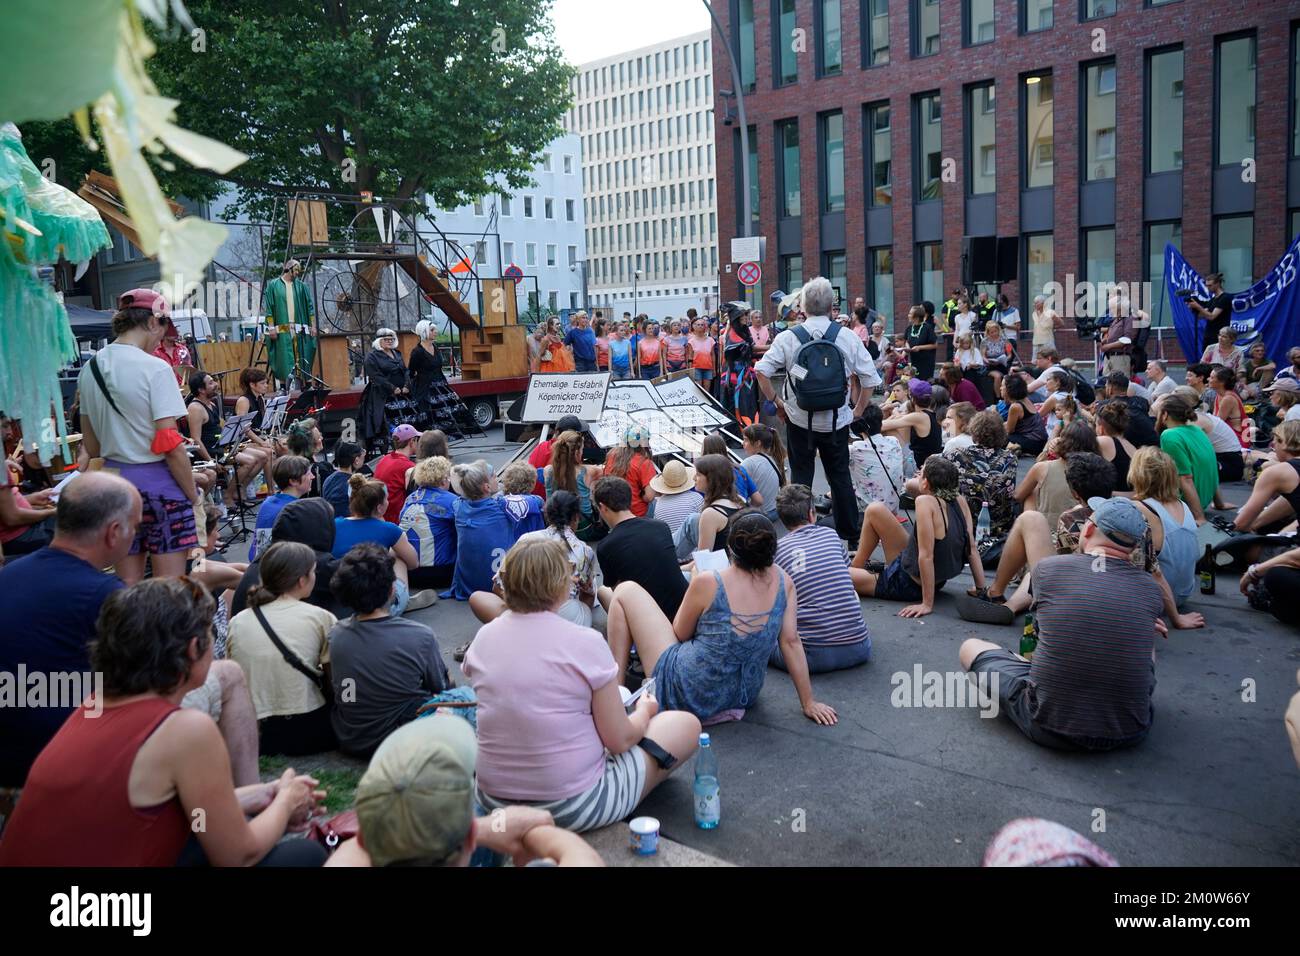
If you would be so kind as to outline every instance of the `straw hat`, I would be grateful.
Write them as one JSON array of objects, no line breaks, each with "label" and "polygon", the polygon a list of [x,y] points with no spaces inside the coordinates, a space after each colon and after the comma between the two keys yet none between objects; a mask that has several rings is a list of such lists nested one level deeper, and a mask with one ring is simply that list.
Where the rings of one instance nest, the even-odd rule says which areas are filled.
[{"label": "straw hat", "polygon": [[663,472],[650,481],[650,487],[658,494],[670,495],[679,493],[694,487],[695,473],[694,467],[687,465],[676,459],[671,459],[664,467]]}]

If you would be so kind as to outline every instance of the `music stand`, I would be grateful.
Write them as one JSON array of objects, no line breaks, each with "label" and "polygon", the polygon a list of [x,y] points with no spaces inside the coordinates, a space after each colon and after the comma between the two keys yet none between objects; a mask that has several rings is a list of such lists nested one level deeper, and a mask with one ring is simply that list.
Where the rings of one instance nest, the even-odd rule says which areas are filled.
[{"label": "music stand", "polygon": [[277,432],[281,430],[287,413],[287,407],[289,403],[289,397],[285,395],[270,398],[266,400],[265,411],[260,427],[262,432]]},{"label": "music stand", "polygon": [[[251,428],[258,412],[250,412],[244,415],[232,416],[226,420],[216,444],[222,457],[237,450],[246,429]],[[247,519],[250,514],[255,515],[249,503],[245,500],[243,487],[236,487],[235,510],[224,518],[223,526],[233,532],[230,541],[238,541],[247,539],[251,533],[247,526]],[[232,463],[233,477],[229,479],[239,483],[239,472],[237,463]],[[240,530],[235,531],[236,522]]]}]

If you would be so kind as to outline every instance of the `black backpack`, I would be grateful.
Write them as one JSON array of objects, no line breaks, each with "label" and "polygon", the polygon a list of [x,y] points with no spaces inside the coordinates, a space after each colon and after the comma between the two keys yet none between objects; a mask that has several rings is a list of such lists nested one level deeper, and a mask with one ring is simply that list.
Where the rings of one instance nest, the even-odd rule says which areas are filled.
[{"label": "black backpack", "polygon": [[[848,383],[843,354],[834,343],[842,328],[838,323],[832,322],[822,337],[814,339],[803,325],[793,326],[792,331],[801,343],[788,379],[793,389],[797,406],[807,412],[828,411],[836,412],[845,404],[848,394]],[[796,374],[796,369],[801,370],[803,374]]]},{"label": "black backpack", "polygon": [[1083,405],[1092,405],[1096,399],[1096,392],[1093,386],[1081,375],[1072,368],[1067,368],[1066,371],[1074,381],[1076,386],[1075,395],[1079,403]]}]

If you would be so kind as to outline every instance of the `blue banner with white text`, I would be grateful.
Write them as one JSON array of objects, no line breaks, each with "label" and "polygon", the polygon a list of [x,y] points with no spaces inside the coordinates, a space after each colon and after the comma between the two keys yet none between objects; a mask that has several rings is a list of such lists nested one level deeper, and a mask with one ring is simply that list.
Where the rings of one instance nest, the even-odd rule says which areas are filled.
[{"label": "blue banner with white text", "polygon": [[[1264,341],[1269,358],[1281,368],[1290,364],[1286,357],[1289,348],[1300,344],[1300,292],[1297,271],[1300,266],[1300,236],[1298,236],[1270,272],[1245,291],[1232,293],[1231,327],[1238,332],[1236,344],[1248,353],[1255,341]],[[1200,362],[1204,321],[1190,310],[1184,296],[1189,290],[1195,298],[1205,300],[1211,297],[1202,277],[1186,260],[1174,245],[1167,243],[1164,254],[1164,279],[1178,341],[1189,363]]]}]

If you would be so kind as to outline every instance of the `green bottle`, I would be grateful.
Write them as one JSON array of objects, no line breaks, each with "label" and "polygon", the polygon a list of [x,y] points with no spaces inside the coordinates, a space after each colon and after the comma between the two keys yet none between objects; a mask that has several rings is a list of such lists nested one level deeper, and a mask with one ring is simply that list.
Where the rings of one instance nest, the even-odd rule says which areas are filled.
[{"label": "green bottle", "polygon": [[1026,659],[1031,659],[1038,642],[1038,636],[1035,617],[1032,611],[1025,613],[1024,625],[1019,647],[1019,654]]}]

